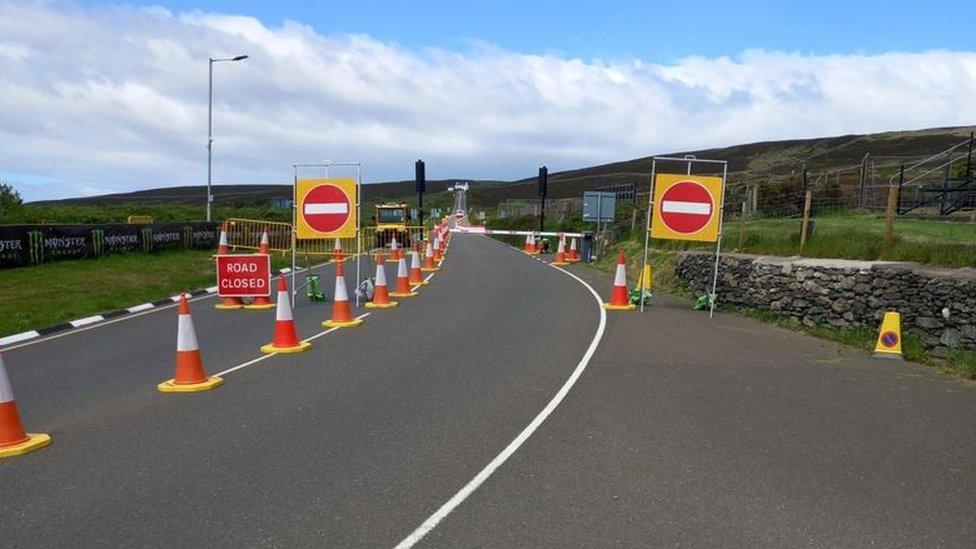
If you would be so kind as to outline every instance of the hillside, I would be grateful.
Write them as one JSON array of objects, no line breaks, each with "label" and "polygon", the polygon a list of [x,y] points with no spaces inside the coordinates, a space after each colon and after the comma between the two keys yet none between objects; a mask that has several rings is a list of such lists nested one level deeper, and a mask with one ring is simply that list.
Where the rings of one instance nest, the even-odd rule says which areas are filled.
[{"label": "hillside", "polygon": [[[791,140],[759,142],[727,147],[666,153],[661,156],[682,157],[690,154],[700,158],[723,159],[728,161],[730,176],[735,180],[760,181],[798,175],[804,166],[812,172],[857,167],[867,155],[881,166],[889,168],[900,163],[910,163],[946,149],[967,139],[976,126],[956,127]],[[616,184],[636,182],[647,185],[652,157],[634,159],[550,174],[549,194],[551,198],[579,197],[583,191]],[[198,204],[205,199],[204,186],[184,186],[148,190],[126,193],[34,203],[51,205],[66,204],[104,205],[109,204]],[[291,198],[291,187],[287,183],[278,185],[214,185],[215,204],[235,207],[268,205],[271,199]],[[515,181],[474,181],[469,194],[469,204],[492,207],[507,199],[523,199],[536,198],[536,184],[534,176]],[[413,195],[413,180],[367,184],[364,194],[368,202],[396,199],[410,199]],[[462,179],[428,181],[428,191],[432,193],[443,191],[451,184]]]}]

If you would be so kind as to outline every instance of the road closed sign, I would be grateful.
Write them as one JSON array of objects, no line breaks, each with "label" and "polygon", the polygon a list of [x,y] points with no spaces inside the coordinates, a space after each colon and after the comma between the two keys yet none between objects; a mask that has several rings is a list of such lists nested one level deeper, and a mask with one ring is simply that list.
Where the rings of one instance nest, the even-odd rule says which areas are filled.
[{"label": "road closed sign", "polygon": [[714,242],[718,239],[721,220],[720,210],[722,205],[723,181],[721,177],[681,175],[677,174],[657,174],[655,181],[655,188],[652,220],[650,229],[652,238],[663,239]]},{"label": "road closed sign", "polygon": [[335,238],[351,238],[356,236],[358,227],[357,214],[357,187],[356,180],[351,178],[335,178],[333,179],[306,179],[296,181],[296,236],[300,239]]},{"label": "road closed sign", "polygon": [[251,254],[247,255],[217,255],[217,292],[220,297],[248,297],[269,296],[271,292],[270,279],[270,256],[262,254]]}]

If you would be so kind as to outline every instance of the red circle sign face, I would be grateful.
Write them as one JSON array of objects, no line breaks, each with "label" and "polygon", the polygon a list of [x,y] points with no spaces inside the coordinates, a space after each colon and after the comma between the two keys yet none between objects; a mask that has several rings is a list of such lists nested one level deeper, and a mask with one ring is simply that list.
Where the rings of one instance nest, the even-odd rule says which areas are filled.
[{"label": "red circle sign face", "polygon": [[660,214],[661,219],[673,232],[688,234],[694,233],[707,226],[714,214],[713,200],[709,191],[702,185],[694,181],[680,181],[666,190],[661,197]]},{"label": "red circle sign face", "polygon": [[349,218],[351,211],[351,206],[349,198],[343,190],[336,186],[329,184],[323,184],[314,188],[306,194],[302,208],[302,215],[309,227],[317,231],[325,233],[333,232],[341,228]]}]

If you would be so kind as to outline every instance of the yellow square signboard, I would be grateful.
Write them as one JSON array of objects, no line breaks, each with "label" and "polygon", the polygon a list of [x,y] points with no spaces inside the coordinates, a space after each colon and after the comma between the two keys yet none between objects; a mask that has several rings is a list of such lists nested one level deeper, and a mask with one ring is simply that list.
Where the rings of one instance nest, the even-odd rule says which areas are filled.
[{"label": "yellow square signboard", "polygon": [[661,239],[712,242],[717,241],[720,227],[723,186],[723,177],[674,174],[657,174],[655,180],[651,229],[651,237]]},{"label": "yellow square signboard", "polygon": [[301,239],[338,238],[351,238],[356,236],[358,227],[357,210],[357,181],[352,178],[333,178],[329,179],[304,179],[296,181],[296,238]]}]

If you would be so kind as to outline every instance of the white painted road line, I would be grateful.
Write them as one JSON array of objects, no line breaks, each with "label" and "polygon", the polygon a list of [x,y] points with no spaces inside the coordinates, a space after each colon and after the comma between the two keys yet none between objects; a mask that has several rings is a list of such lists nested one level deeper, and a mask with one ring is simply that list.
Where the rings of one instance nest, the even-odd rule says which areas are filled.
[{"label": "white painted road line", "polygon": [[[227,374],[231,373],[262,361],[282,353],[270,353],[240,364],[215,374],[214,377],[222,377]],[[339,327],[334,327],[314,335],[302,341],[305,342],[310,342],[316,339],[339,329]],[[362,319],[371,314],[372,313],[366,313],[355,318],[358,319]]]},{"label": "white painted road line", "polygon": [[504,464],[539,427],[559,405],[574,385],[589,363],[604,334],[606,322],[606,314],[599,294],[587,283],[574,274],[561,268],[549,265],[553,268],[575,279],[590,291],[596,301],[600,316],[600,321],[595,334],[589,346],[575,369],[556,394],[543,409],[504,450],[488,463],[478,474],[437,510],[415,530],[395,547],[398,549],[406,549],[412,547],[423,538],[491,476],[500,466]]}]

